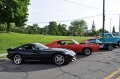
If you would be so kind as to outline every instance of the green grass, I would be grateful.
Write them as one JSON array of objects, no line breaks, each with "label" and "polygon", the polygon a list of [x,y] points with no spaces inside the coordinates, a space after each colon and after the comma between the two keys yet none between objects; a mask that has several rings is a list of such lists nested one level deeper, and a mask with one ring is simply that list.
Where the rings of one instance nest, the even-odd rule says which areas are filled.
[{"label": "green grass", "polygon": [[13,48],[20,45],[28,43],[33,43],[38,42],[44,44],[49,43],[55,40],[66,39],[74,39],[78,41],[79,42],[83,41],[84,40],[89,38],[90,37],[86,37],[74,36],[75,37],[71,36],[56,36],[42,35],[37,35],[33,34],[35,35],[30,34],[26,34],[12,33],[0,33],[0,53],[6,53],[6,49],[13,47]]}]

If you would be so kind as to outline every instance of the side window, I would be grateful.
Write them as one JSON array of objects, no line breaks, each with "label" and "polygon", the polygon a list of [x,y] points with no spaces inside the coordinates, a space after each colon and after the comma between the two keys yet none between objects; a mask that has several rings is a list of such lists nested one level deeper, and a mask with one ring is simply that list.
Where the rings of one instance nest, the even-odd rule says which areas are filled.
[{"label": "side window", "polygon": [[28,45],[24,47],[26,51],[27,50],[32,50],[32,46],[30,45]]},{"label": "side window", "polygon": [[34,49],[34,46],[30,45],[26,45],[19,48],[20,49],[26,50],[30,50]]},{"label": "side window", "polygon": [[70,45],[74,44],[74,42],[70,40],[66,41],[61,41],[60,44],[63,45]]},{"label": "side window", "polygon": [[108,38],[111,38],[113,36],[110,34],[109,33]]},{"label": "side window", "polygon": [[67,42],[65,41],[60,41],[59,44],[62,45],[67,45]]},{"label": "side window", "polygon": [[92,43],[96,43],[96,40],[89,40],[91,44]]},{"label": "side window", "polygon": [[113,36],[111,34],[107,34],[106,33],[105,38],[111,38]]}]

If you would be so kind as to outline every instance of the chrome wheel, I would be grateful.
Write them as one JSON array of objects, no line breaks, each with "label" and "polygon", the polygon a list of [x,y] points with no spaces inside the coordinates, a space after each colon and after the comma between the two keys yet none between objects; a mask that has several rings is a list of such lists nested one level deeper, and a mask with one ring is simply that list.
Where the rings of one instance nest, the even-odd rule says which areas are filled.
[{"label": "chrome wheel", "polygon": [[21,64],[22,62],[22,57],[21,56],[17,54],[17,55],[14,56],[14,63],[17,64]]},{"label": "chrome wheel", "polygon": [[86,47],[83,51],[83,53],[87,56],[91,55],[91,51],[92,53],[91,49],[87,48]]},{"label": "chrome wheel", "polygon": [[64,56],[62,55],[55,55],[54,59],[54,63],[57,65],[63,65],[65,61]]}]

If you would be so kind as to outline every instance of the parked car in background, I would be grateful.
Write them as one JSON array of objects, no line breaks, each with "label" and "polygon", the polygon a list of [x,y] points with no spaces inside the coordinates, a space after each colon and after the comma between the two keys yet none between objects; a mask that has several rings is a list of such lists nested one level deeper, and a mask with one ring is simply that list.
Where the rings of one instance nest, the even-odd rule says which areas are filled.
[{"label": "parked car in background", "polygon": [[68,40],[60,40],[54,41],[51,43],[45,45],[52,48],[63,48],[72,50],[77,53],[82,53],[87,56],[91,55],[92,52],[94,52],[98,51],[100,47],[98,46],[100,45],[92,44],[80,44],[76,41],[72,39]]},{"label": "parked car in background", "polygon": [[99,40],[95,38],[90,38],[92,39],[85,40],[84,42],[96,44],[100,45],[100,48],[103,49],[109,50],[112,51],[116,45],[116,43],[108,42],[102,42]]},{"label": "parked car in background", "polygon": [[109,33],[105,33],[104,36],[104,38],[97,39],[100,40],[102,42],[109,42],[114,43],[118,46],[120,46],[120,36],[113,36],[113,35]]},{"label": "parked car in background", "polygon": [[24,62],[26,60],[45,60],[49,61],[47,60],[53,61],[56,65],[60,65],[67,64],[72,61],[75,61],[76,60],[76,56],[75,52],[74,52],[71,50],[56,48],[50,48],[42,44],[38,43],[33,43],[31,44],[26,44],[15,48],[11,48],[7,49],[8,53],[7,57],[12,60],[13,60],[15,64],[20,64]]}]

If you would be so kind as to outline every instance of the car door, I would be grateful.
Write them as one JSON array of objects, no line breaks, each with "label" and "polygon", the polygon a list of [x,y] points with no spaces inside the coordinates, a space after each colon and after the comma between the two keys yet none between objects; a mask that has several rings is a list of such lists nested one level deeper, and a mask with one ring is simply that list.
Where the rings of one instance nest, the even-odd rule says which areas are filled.
[{"label": "car door", "polygon": [[61,45],[61,48],[69,49],[74,51],[77,52],[79,51],[78,46],[78,45],[73,43],[73,41],[69,40],[65,41],[61,41],[61,43],[64,42],[66,43],[63,45]]},{"label": "car door", "polygon": [[106,42],[112,42],[112,40],[113,36],[110,34],[106,34],[104,40]]},{"label": "car door", "polygon": [[[26,44],[28,45],[25,45],[21,47],[23,49],[19,52],[22,52],[22,55],[27,59],[32,60],[36,60],[41,59],[41,54],[38,49],[36,49],[35,50],[34,45],[30,44]],[[34,48],[34,49],[33,50],[33,48]]]}]

